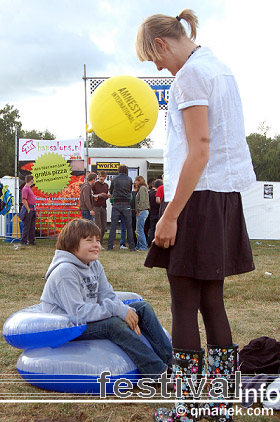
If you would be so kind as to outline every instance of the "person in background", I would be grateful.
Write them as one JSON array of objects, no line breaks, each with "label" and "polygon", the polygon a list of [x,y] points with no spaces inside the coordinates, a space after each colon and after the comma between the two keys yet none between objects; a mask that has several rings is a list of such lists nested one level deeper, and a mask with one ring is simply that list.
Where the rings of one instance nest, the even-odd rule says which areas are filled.
[{"label": "person in background", "polygon": [[113,250],[114,243],[116,235],[116,231],[119,220],[121,215],[123,216],[125,223],[127,231],[127,238],[130,251],[135,251],[135,244],[133,239],[132,224],[131,202],[132,179],[128,175],[128,167],[125,165],[120,165],[118,169],[118,175],[114,177],[111,183],[110,189],[110,193],[113,201],[112,205],[111,224],[108,242],[108,251]]},{"label": "person in background", "polygon": [[96,173],[91,173],[87,176],[87,180],[80,186],[80,190],[79,207],[82,217],[82,218],[94,221],[94,217],[95,213],[94,214],[93,197],[93,193],[92,189],[96,181],[97,175]]},{"label": "person in background", "polygon": [[132,219],[132,226],[134,241],[135,245],[137,244],[136,227],[136,217],[135,204],[135,200],[137,192],[135,184],[133,184],[133,188],[131,196],[131,201]]},{"label": "person in background", "polygon": [[33,176],[28,174],[25,178],[25,185],[22,190],[21,195],[23,205],[26,209],[26,215],[25,215],[21,241],[21,245],[25,246],[30,245],[35,245],[35,232],[36,210],[36,203],[34,194],[31,188],[33,184]]},{"label": "person in background", "polygon": [[[164,198],[164,191],[163,178],[163,174],[162,176],[162,183],[158,188],[156,194],[156,203],[159,205],[163,202]],[[157,179],[160,180],[161,180],[161,179]]]},{"label": "person in background", "polygon": [[[164,184],[161,184],[157,190],[156,195],[156,202],[159,206],[159,216],[161,216],[163,212],[166,205],[164,199]],[[163,179],[163,174],[162,176],[162,181]]]},{"label": "person in background", "polygon": [[150,225],[148,233],[147,243],[149,247],[150,247],[154,237],[156,225],[159,219],[159,210],[160,206],[161,205],[156,202],[156,196],[158,188],[162,186],[164,182],[160,179],[158,179],[153,182],[153,186],[151,190],[149,190],[150,215]]},{"label": "person in background", "polygon": [[110,198],[109,190],[109,186],[105,181],[107,174],[103,169],[98,174],[98,179],[93,186],[92,190],[93,192],[93,197],[94,201],[93,204],[94,206],[95,222],[100,229],[101,233],[100,241],[102,245],[104,235],[106,230],[107,220],[107,212],[106,208],[107,208],[106,202],[108,198]]},{"label": "person in background", "polygon": [[149,178],[148,183],[147,181],[148,186],[148,190],[150,190],[154,187],[153,186],[155,179],[153,178]]},{"label": "person in background", "polygon": [[[136,229],[136,220],[135,203],[135,199],[137,192],[135,189],[135,184],[133,184],[133,189],[131,193],[131,204],[132,220],[132,224],[133,236],[135,245],[137,244]],[[121,235],[120,244],[120,249],[128,249],[126,245],[126,227],[124,219],[121,215],[120,218]]]},{"label": "person in background", "polygon": [[126,227],[124,218],[121,214],[120,216],[120,226],[121,230],[120,245],[120,249],[125,250],[129,249],[128,248],[126,245]]},{"label": "person in background", "polygon": [[144,229],[145,222],[148,216],[150,207],[149,202],[149,196],[147,186],[145,180],[143,176],[136,176],[134,183],[136,188],[137,193],[135,199],[136,223],[136,232],[137,238],[136,251],[147,251],[147,243],[145,234]]},{"label": "person in background", "polygon": [[[148,215],[148,216],[145,222],[144,229],[144,231],[147,243],[148,243],[148,234],[150,226],[150,211]],[[153,178],[149,178],[147,183],[148,193],[153,189],[153,184],[155,179]]]},{"label": "person in background", "polygon": [[163,200],[164,196],[164,186],[162,183],[162,186],[161,184],[157,190],[156,197],[156,202],[159,206]]},{"label": "person in background", "polygon": [[[195,397],[186,378],[191,377],[195,390],[204,371],[205,354],[201,344],[198,320],[198,311],[202,313],[207,339],[207,377],[209,381],[218,373],[229,381],[230,398],[233,393],[233,381],[238,362],[238,346],[233,343],[231,330],[224,305],[223,290],[225,277],[252,271],[255,267],[243,213],[241,196],[240,192],[249,188],[256,180],[249,149],[246,140],[241,100],[236,81],[230,69],[213,55],[210,49],[195,43],[198,20],[193,11],[186,8],[176,17],[159,14],[151,16],[142,23],[138,31],[136,46],[138,56],[141,61],[153,61],[158,70],[168,69],[174,77],[169,94],[166,140],[164,148],[164,210],[156,226],[155,239],[146,258],[145,266],[166,268],[171,292],[173,363],[173,376],[181,378],[183,392],[189,400],[169,409],[158,409],[154,415],[155,421],[197,421],[192,410],[198,405],[190,400]],[[209,416],[221,422],[231,420],[230,403],[208,402]],[[183,24],[187,26],[189,34]]]}]

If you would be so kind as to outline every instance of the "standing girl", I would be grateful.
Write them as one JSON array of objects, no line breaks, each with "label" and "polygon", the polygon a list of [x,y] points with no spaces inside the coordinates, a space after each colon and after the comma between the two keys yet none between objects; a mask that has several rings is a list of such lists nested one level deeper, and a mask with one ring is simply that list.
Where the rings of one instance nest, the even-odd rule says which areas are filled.
[{"label": "standing girl", "polygon": [[[191,375],[195,383],[204,369],[204,351],[201,347],[197,316],[199,309],[203,317],[207,338],[207,373],[209,378],[215,373],[226,374],[230,381],[237,367],[237,345],[233,345],[231,331],[224,306],[223,295],[224,277],[254,270],[252,254],[244,220],[240,192],[250,187],[255,180],[249,149],[246,141],[241,101],[237,85],[231,70],[216,58],[209,48],[199,46],[195,42],[198,21],[193,11],[185,9],[177,16],[153,15],[144,21],[138,31],[136,47],[139,60],[154,62],[158,70],[168,69],[175,78],[170,90],[167,123],[167,137],[164,149],[164,190],[165,208],[156,228],[155,241],[148,254],[145,265],[149,267],[156,266],[166,268],[170,285],[172,309],[173,372],[179,371],[183,380],[183,394],[190,399],[193,395],[186,379]],[[160,409],[155,413],[155,421],[195,421],[194,404],[189,402],[184,405],[175,406],[171,411]],[[224,411],[218,417],[219,422],[231,420],[227,404],[210,403],[209,412],[213,414],[214,407]],[[190,31],[188,36],[182,22],[187,23]]]},{"label": "standing girl", "polygon": [[136,191],[135,203],[136,219],[136,229],[137,239],[136,250],[141,251],[147,251],[147,243],[145,234],[144,230],[145,222],[148,216],[150,207],[149,202],[149,196],[147,186],[144,177],[138,175],[135,179],[134,183]]}]

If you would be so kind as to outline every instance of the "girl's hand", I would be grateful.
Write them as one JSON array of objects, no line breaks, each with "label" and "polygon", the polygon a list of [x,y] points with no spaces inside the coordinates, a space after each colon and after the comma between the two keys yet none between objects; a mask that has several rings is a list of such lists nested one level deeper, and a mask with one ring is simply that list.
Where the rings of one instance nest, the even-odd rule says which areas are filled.
[{"label": "girl's hand", "polygon": [[156,226],[155,237],[155,244],[160,247],[165,248],[167,248],[174,245],[175,243],[176,236],[177,230],[177,219],[174,219],[170,220],[164,216],[166,215],[164,213],[163,215],[158,222]]}]

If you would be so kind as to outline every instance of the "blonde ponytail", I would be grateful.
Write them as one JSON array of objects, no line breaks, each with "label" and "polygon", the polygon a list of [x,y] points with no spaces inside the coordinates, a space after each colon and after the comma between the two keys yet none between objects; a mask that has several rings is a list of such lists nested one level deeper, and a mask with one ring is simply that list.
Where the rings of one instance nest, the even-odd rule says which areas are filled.
[{"label": "blonde ponytail", "polygon": [[188,9],[184,9],[178,16],[172,17],[160,14],[153,15],[145,20],[141,25],[138,30],[136,42],[136,50],[138,57],[141,61],[154,61],[161,58],[156,48],[155,38],[162,38],[167,37],[175,39],[179,39],[186,34],[185,28],[180,21],[183,19],[188,23],[191,31],[189,38],[194,41],[196,37],[196,29],[198,25],[198,19],[192,10]]},{"label": "blonde ponytail", "polygon": [[198,19],[197,17],[192,10],[188,9],[184,9],[184,10],[180,12],[180,13],[177,17],[178,20],[184,19],[188,24],[190,28],[191,32],[189,38],[193,41],[195,41],[197,32],[198,23]]}]

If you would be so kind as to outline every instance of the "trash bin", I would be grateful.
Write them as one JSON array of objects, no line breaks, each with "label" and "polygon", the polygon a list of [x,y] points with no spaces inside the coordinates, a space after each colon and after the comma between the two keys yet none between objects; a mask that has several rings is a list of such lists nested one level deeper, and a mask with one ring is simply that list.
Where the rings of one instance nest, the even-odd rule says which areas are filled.
[{"label": "trash bin", "polygon": [[23,225],[24,224],[20,219],[17,213],[13,213],[11,212],[7,214],[6,213],[5,219],[6,217],[6,242],[16,242],[20,241],[22,235]]}]

